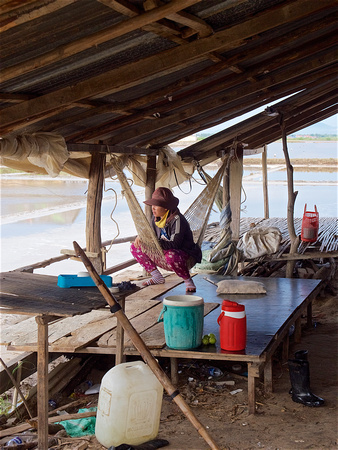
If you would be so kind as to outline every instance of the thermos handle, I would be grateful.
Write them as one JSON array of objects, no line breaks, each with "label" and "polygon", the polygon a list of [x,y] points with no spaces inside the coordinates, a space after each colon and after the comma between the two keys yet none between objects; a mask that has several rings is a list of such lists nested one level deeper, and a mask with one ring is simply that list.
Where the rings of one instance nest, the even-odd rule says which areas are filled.
[{"label": "thermos handle", "polygon": [[306,212],[307,204],[305,204],[304,209],[304,215]]},{"label": "thermos handle", "polygon": [[166,305],[164,305],[160,314],[158,318],[157,322],[163,322],[163,315],[167,309]]},{"label": "thermos handle", "polygon": [[220,323],[222,319],[224,316],[224,315],[223,311],[222,311],[217,320],[218,325],[220,325]]}]

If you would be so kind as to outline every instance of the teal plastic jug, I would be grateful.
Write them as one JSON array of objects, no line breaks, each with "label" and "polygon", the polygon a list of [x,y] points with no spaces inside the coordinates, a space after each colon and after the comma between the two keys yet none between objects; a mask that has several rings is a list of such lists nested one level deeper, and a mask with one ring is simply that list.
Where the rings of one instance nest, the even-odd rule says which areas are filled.
[{"label": "teal plastic jug", "polygon": [[164,331],[166,343],[168,347],[173,349],[184,350],[196,348],[200,346],[202,342],[204,319],[204,302],[203,298],[195,295],[178,295],[165,297],[163,301],[163,308],[157,322],[164,322]]}]

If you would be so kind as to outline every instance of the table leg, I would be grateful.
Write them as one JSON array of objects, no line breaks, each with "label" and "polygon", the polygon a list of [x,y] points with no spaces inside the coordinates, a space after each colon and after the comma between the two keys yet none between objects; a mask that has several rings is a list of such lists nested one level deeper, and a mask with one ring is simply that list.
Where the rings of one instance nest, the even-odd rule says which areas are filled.
[{"label": "table leg", "polygon": [[310,328],[312,327],[312,302],[310,302],[307,306],[307,327]]},{"label": "table leg", "polygon": [[[116,339],[116,352],[115,363],[116,365],[121,363],[124,362],[125,358],[124,353],[124,330],[119,320],[117,318]],[[124,297],[119,300],[119,304],[120,304],[123,311],[125,311],[125,297]]]},{"label": "table leg", "polygon": [[296,343],[300,343],[301,341],[301,318],[300,316],[297,320],[296,318],[295,324],[294,341]]},{"label": "table leg", "polygon": [[288,360],[289,354],[289,348],[290,338],[289,333],[287,333],[283,340],[282,347],[282,361],[284,362]]},{"label": "table leg", "polygon": [[177,387],[178,383],[178,359],[173,357],[170,357],[170,361],[171,377],[171,381],[174,386]]},{"label": "table leg", "polygon": [[38,325],[37,360],[37,376],[38,374],[37,393],[38,425],[38,446],[40,450],[48,450],[48,325],[49,317],[45,316],[37,316],[35,319]]},{"label": "table leg", "polygon": [[249,414],[254,414],[256,409],[255,394],[255,381],[258,376],[259,378],[259,368],[256,364],[248,363],[248,409]]},{"label": "table leg", "polygon": [[273,392],[272,372],[272,358],[269,358],[264,367],[264,386],[265,392],[269,393]]}]

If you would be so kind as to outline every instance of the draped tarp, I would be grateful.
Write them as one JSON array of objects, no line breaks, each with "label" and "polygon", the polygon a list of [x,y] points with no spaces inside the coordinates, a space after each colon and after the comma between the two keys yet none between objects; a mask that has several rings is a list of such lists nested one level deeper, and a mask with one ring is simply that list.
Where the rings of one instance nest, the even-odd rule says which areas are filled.
[{"label": "draped tarp", "polygon": [[63,171],[72,175],[80,177],[88,178],[91,156],[86,153],[69,153],[64,139],[60,134],[39,132],[26,135],[4,137],[0,139],[0,160],[1,164],[11,168],[27,172],[48,175],[56,177]]},{"label": "draped tarp", "polygon": [[[69,152],[64,138],[60,135],[55,133],[41,132],[25,135],[4,137],[0,139],[0,163],[5,166],[26,172],[47,175],[57,177],[61,171],[74,176],[88,179],[91,161],[91,155],[86,152]],[[174,150],[167,146],[159,150],[157,162],[156,187],[161,186],[172,188],[189,179],[194,171],[194,164],[183,164],[180,158]],[[142,187],[146,186],[147,157],[142,155],[119,155],[122,159],[125,167],[132,176],[134,184]],[[115,172],[111,164],[111,155],[107,153],[105,177],[114,176]]]}]

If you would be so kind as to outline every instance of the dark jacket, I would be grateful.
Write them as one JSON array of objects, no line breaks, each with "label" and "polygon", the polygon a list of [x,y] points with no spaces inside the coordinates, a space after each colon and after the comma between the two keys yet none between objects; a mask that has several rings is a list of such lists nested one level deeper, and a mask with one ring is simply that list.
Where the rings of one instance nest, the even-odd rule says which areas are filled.
[{"label": "dark jacket", "polygon": [[167,235],[169,240],[161,239],[161,229],[156,226],[155,222],[156,218],[154,216],[152,219],[152,226],[159,240],[162,249],[166,250],[173,249],[178,249],[182,250],[194,258],[196,264],[197,263],[201,262],[202,256],[201,248],[193,241],[193,235],[189,224],[184,216],[179,212],[165,225],[164,230]]}]

